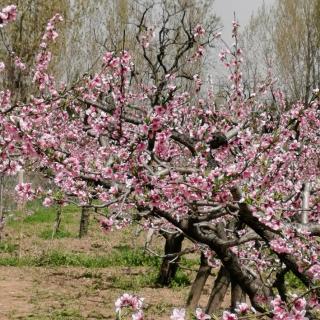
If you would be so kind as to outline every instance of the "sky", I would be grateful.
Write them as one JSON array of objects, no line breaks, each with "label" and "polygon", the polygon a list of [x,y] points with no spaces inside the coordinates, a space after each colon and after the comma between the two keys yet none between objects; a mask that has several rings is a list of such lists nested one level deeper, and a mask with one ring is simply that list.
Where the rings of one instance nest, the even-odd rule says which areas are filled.
[{"label": "sky", "polygon": [[217,16],[221,18],[221,21],[224,27],[222,33],[223,39],[230,43],[231,39],[231,24],[233,17],[234,11],[236,14],[236,16],[241,26],[245,26],[249,21],[252,14],[265,2],[266,5],[271,5],[275,3],[275,0],[215,0],[213,5]]}]

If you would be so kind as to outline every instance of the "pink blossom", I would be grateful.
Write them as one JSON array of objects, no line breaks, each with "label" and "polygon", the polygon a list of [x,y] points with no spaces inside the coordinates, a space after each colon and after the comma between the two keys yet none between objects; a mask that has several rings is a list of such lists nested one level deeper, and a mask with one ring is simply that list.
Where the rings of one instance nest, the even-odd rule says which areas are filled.
[{"label": "pink blossom", "polygon": [[156,28],[152,27],[148,27],[146,31],[145,32],[141,34],[139,39],[140,43],[143,47],[143,48],[147,49],[150,45],[151,40],[154,38],[155,34],[154,29]]},{"label": "pink blossom", "polygon": [[315,264],[308,269],[308,273],[312,279],[317,280],[319,280],[320,278],[320,264],[318,263],[316,264]]},{"label": "pink blossom", "polygon": [[196,311],[196,319],[199,320],[207,320],[211,319],[211,316],[205,313],[201,308],[197,308]]},{"label": "pink blossom", "polygon": [[284,239],[279,238],[270,241],[270,246],[272,249],[273,250],[278,253],[290,253],[294,250],[293,249],[289,247],[289,243],[284,240]]},{"label": "pink blossom", "polygon": [[112,52],[106,51],[103,57],[103,59],[104,63],[109,64],[109,63],[113,57],[114,53]]},{"label": "pink blossom", "polygon": [[305,310],[307,302],[306,301],[304,298],[298,298],[300,299],[296,299],[294,300],[294,304],[293,304],[295,309],[298,311],[300,311]]},{"label": "pink blossom", "polygon": [[114,221],[113,221],[112,217],[110,218],[104,218],[100,220],[100,224],[102,228],[106,231],[108,231],[112,230],[112,226],[114,225]]},{"label": "pink blossom", "polygon": [[46,28],[45,32],[42,38],[43,41],[55,41],[55,40],[58,36],[58,34],[55,27],[55,22],[59,21],[63,21],[63,19],[61,15],[59,14],[55,14],[50,20],[47,25]]},{"label": "pink blossom", "polygon": [[223,313],[222,320],[238,320],[238,319],[237,315],[228,311],[224,311]]},{"label": "pink blossom", "polygon": [[20,183],[15,187],[15,191],[16,191],[20,201],[28,201],[34,199],[35,193],[31,186],[31,183]]},{"label": "pink blossom", "polygon": [[205,33],[205,29],[199,24],[198,23],[194,29],[194,37],[198,37],[204,35]]},{"label": "pink blossom", "polygon": [[50,197],[46,197],[43,202],[43,204],[45,207],[49,207],[53,205],[53,199]]},{"label": "pink blossom", "polygon": [[193,78],[195,82],[196,87],[196,91],[197,93],[200,89],[202,84],[202,80],[200,78],[198,74],[195,74],[193,77]]},{"label": "pink blossom", "polygon": [[142,310],[139,310],[139,311],[133,314],[132,315],[132,320],[142,320],[144,319],[144,315]]},{"label": "pink blossom", "polygon": [[250,309],[250,307],[245,303],[240,303],[235,310],[236,312],[240,314],[244,314],[248,312]]},{"label": "pink blossom", "polygon": [[16,175],[22,168],[20,164],[18,163],[20,162],[14,161],[9,161],[11,162],[6,163],[6,171],[5,169],[6,174],[11,175]]},{"label": "pink blossom", "polygon": [[122,308],[129,307],[133,309],[134,311],[138,311],[142,309],[144,299],[134,295],[126,293],[124,293],[121,297],[116,300],[115,305],[116,308],[116,312],[119,312]]},{"label": "pink blossom", "polygon": [[20,58],[19,57],[15,57],[14,62],[16,67],[20,69],[20,70],[24,70],[26,69],[26,65],[23,63],[22,62]]},{"label": "pink blossom", "polygon": [[319,300],[317,296],[317,294],[313,293],[309,299],[308,302],[308,304],[310,307],[320,309],[320,304]]},{"label": "pink blossom", "polygon": [[46,32],[43,37],[43,40],[48,41],[46,40],[50,40],[54,41],[58,36],[58,34],[56,30],[55,29],[54,25],[50,24],[48,24],[46,28]]},{"label": "pink blossom", "polygon": [[185,320],[186,312],[187,311],[183,308],[179,309],[180,308],[174,308],[170,317],[171,320]]},{"label": "pink blossom", "polygon": [[205,52],[205,48],[202,45],[198,46],[198,47],[196,51],[192,56],[192,59],[196,60],[202,58],[204,56]]},{"label": "pink blossom", "polygon": [[0,13],[0,27],[1,27],[12,21],[16,20],[17,13],[17,9],[15,5],[8,5],[8,6],[2,9]]}]

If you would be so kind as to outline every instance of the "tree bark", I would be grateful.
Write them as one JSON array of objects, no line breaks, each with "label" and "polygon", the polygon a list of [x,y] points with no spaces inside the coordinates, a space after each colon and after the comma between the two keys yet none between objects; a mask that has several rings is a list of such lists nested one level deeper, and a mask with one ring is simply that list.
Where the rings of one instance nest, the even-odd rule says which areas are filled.
[{"label": "tree bark", "polygon": [[201,253],[200,266],[195,279],[192,285],[187,301],[187,307],[188,307],[192,310],[194,310],[198,304],[198,303],[200,299],[201,293],[209,275],[210,275],[211,268],[208,264],[206,259],[203,253]]},{"label": "tree bark", "polygon": [[90,213],[90,209],[87,207],[82,207],[81,214],[80,226],[79,233],[79,238],[85,237],[87,235],[89,226]]},{"label": "tree bark", "polygon": [[[270,289],[264,286],[259,279],[253,279],[251,275],[243,268],[241,263],[236,255],[228,247],[224,245],[225,241],[218,237],[214,233],[210,233],[210,236],[200,231],[190,218],[179,221],[175,220],[170,214],[162,210],[157,209],[153,209],[156,214],[165,218],[179,229],[190,238],[202,243],[208,245],[211,250],[215,252],[217,256],[221,261],[232,277],[236,279],[243,289],[249,296],[252,305],[258,312],[266,312],[265,307],[260,302],[262,296],[267,299],[270,295]],[[250,212],[250,218],[252,216]]]},{"label": "tree bark", "polygon": [[[176,273],[178,268],[178,263],[180,258],[175,259],[172,263],[173,257],[164,257],[161,264],[160,271],[158,276],[157,283],[162,286],[169,286]],[[179,233],[172,234],[164,233],[164,237],[166,238],[165,247],[165,255],[174,254],[180,252],[182,247],[182,242],[184,238],[184,235]]]},{"label": "tree bark", "polygon": [[0,219],[2,220],[4,217],[4,195],[3,188],[4,190],[3,183],[3,176],[0,176]]},{"label": "tree bark", "polygon": [[4,227],[4,193],[4,189],[3,176],[0,176],[0,240],[2,239],[2,235]]},{"label": "tree bark", "polygon": [[[24,183],[24,170],[20,170],[18,173],[18,184],[20,184]],[[23,211],[25,208],[25,202],[21,202],[19,201],[17,205],[17,209],[20,211]]]},{"label": "tree bark", "polygon": [[60,225],[61,223],[61,219],[62,209],[61,205],[58,205],[56,212],[56,217],[53,229],[52,235],[52,239],[53,239],[55,235],[59,232]]},{"label": "tree bark", "polygon": [[235,280],[231,279],[231,310],[234,311],[240,303],[245,302],[246,300],[246,296],[244,292],[240,286]]},{"label": "tree bark", "polygon": [[225,267],[221,266],[214,283],[208,302],[206,309],[206,313],[209,314],[215,313],[220,308],[227,291],[230,283],[230,277],[229,273]]}]

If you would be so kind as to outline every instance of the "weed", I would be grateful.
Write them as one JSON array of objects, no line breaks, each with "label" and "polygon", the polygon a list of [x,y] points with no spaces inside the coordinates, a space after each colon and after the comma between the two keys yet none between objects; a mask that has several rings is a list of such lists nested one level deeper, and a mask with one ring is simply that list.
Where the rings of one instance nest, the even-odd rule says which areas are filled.
[{"label": "weed", "polygon": [[60,310],[56,310],[45,316],[31,315],[30,315],[25,319],[30,320],[82,320],[86,319],[82,316],[81,315],[78,310],[70,309],[62,309]]},{"label": "weed", "polygon": [[59,266],[67,266],[93,268],[102,268],[114,266],[121,266],[125,267],[138,266],[148,266],[155,267],[159,266],[159,261],[157,257],[146,255],[140,250],[126,249],[124,250],[113,250],[108,254],[95,256],[82,253],[73,253],[56,250],[45,252],[38,256],[30,256],[26,257],[24,256],[20,258],[16,256],[6,257],[0,257],[0,265],[5,266]]},{"label": "weed", "polygon": [[157,270],[151,269],[150,269],[145,272],[133,275],[116,275],[110,278],[113,287],[119,289],[127,291],[128,290],[135,290],[135,291],[140,288],[153,286],[156,282],[157,276]]},{"label": "weed", "polygon": [[[54,235],[54,239],[68,238],[72,237],[72,234],[68,231],[62,230],[58,230],[58,232]],[[43,230],[40,234],[39,237],[46,240],[51,239],[52,239],[52,232],[54,232],[50,229],[45,229],[47,230]]]},{"label": "weed", "polygon": [[288,287],[295,290],[297,289],[301,289],[305,288],[303,284],[300,279],[297,278],[292,272],[288,272],[285,277],[285,280],[288,285]]},{"label": "weed", "polygon": [[19,246],[16,244],[15,244],[8,242],[0,242],[0,252],[3,253],[13,253],[17,250]]},{"label": "weed", "polygon": [[183,287],[187,286],[191,284],[191,282],[188,275],[183,271],[179,269],[178,269],[176,274],[173,280],[172,279],[171,287],[176,288]]}]

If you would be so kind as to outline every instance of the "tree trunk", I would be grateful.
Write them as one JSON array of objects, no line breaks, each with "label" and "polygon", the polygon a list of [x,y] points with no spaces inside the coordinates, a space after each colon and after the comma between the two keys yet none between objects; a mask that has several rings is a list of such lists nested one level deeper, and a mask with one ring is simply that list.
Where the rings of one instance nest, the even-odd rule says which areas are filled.
[{"label": "tree trunk", "polygon": [[3,176],[0,176],[0,219],[3,219],[4,217],[4,195],[3,188],[4,190],[3,183]]},{"label": "tree trunk", "polygon": [[4,191],[3,180],[3,176],[0,176],[0,240],[2,239],[2,235],[4,227],[4,194],[3,189]]},{"label": "tree trunk", "polygon": [[212,314],[217,312],[219,308],[220,308],[229,286],[230,282],[230,277],[229,273],[224,266],[221,266],[216,279],[215,280],[214,285],[211,292],[206,309],[206,313],[208,314]]},{"label": "tree trunk", "polygon": [[[18,173],[18,184],[20,184],[24,183],[24,170],[20,170]],[[25,202],[23,202],[19,201],[17,205],[17,208],[19,211],[23,211],[25,208]]]},{"label": "tree trunk", "polygon": [[187,306],[192,310],[194,310],[197,306],[200,299],[201,293],[209,275],[210,275],[211,268],[208,264],[206,259],[203,253],[201,253],[201,255],[200,266],[195,279],[192,285],[187,301]]},{"label": "tree trunk", "polygon": [[56,217],[53,229],[52,235],[52,239],[53,239],[55,235],[59,232],[60,225],[61,223],[61,219],[62,209],[61,205],[58,205],[56,212]]},{"label": "tree trunk", "polygon": [[79,238],[81,238],[87,235],[88,231],[89,223],[90,213],[90,209],[87,207],[82,207],[81,216],[80,225],[79,234]]},{"label": "tree trunk", "polygon": [[[167,286],[170,284],[176,273],[178,268],[178,263],[180,259],[179,257],[175,259],[171,257],[164,257],[161,264],[160,271],[158,276],[157,283],[162,286]],[[182,247],[182,242],[184,238],[183,234],[178,233],[172,234],[164,233],[164,237],[166,238],[165,247],[165,255],[174,254],[180,252]],[[174,259],[174,262],[171,261]]]},{"label": "tree trunk", "polygon": [[239,304],[246,301],[246,296],[245,294],[238,283],[236,281],[232,280],[231,281],[231,310],[234,311]]}]

